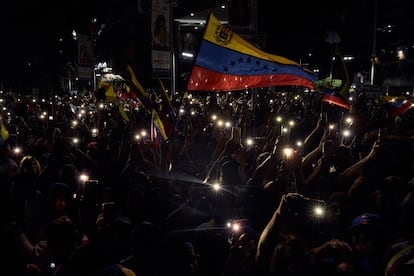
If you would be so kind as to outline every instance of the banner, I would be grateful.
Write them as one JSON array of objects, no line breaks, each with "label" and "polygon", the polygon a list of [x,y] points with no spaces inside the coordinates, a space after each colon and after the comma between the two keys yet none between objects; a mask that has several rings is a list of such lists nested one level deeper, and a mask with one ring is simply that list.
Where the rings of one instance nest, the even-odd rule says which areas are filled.
[{"label": "banner", "polygon": [[170,76],[171,70],[171,22],[170,5],[170,1],[164,0],[153,0],[152,3],[151,38],[152,56],[152,67],[154,75],[161,76]]},{"label": "banner", "polygon": [[91,39],[86,35],[79,34],[77,40],[78,38],[78,48],[77,52],[78,56],[78,65],[91,66],[94,64],[94,57],[93,44]]}]

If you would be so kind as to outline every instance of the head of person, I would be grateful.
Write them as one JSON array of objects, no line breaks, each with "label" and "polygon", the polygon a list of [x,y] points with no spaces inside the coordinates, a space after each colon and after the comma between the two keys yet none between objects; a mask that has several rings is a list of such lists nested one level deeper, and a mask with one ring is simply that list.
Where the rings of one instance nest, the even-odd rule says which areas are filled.
[{"label": "head of person", "polygon": [[357,253],[365,256],[369,256],[373,255],[378,254],[383,251],[385,244],[385,225],[384,220],[382,216],[378,214],[367,212],[365,212],[360,215],[354,218],[349,228],[349,234],[351,235],[353,248]]},{"label": "head of person", "polygon": [[329,197],[326,202],[325,209],[324,220],[331,231],[346,231],[348,226],[352,220],[352,208],[350,200],[345,192],[333,192]]},{"label": "head of person", "polygon": [[80,174],[81,174],[77,167],[73,164],[65,164],[60,168],[59,173],[59,180],[63,183],[67,184],[72,193],[78,190],[78,186],[80,185]]},{"label": "head of person", "polygon": [[38,176],[41,170],[41,165],[39,161],[34,157],[30,155],[25,155],[20,161],[18,165],[17,172],[18,173],[27,173],[34,176]]},{"label": "head of person", "polygon": [[63,215],[68,215],[69,208],[71,204],[72,198],[69,187],[65,183],[55,182],[57,183],[52,183],[48,190],[47,197],[48,206],[48,211],[51,216],[56,218]]}]

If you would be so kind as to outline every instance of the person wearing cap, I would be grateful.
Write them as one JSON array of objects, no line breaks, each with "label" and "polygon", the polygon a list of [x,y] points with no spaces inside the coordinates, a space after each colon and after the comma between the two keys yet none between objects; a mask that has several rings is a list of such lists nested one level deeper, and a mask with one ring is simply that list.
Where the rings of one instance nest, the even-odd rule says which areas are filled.
[{"label": "person wearing cap", "polygon": [[382,275],[384,271],[384,264],[383,260],[387,244],[386,233],[386,226],[384,218],[376,213],[365,212],[354,218],[348,230],[352,241],[352,246],[357,264],[362,268],[364,275]]}]

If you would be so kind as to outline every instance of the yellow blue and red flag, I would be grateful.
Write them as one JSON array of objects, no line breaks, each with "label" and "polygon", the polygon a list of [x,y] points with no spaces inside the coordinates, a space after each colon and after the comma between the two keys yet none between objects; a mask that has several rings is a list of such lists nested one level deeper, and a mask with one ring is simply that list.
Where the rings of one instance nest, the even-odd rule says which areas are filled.
[{"label": "yellow blue and red flag", "polygon": [[349,110],[350,108],[350,104],[343,99],[337,92],[331,89],[326,89],[324,94],[322,98],[322,102],[324,102],[338,106]]},{"label": "yellow blue and red flag", "polygon": [[313,72],[304,68],[299,64],[293,61],[283,57],[264,52],[251,44],[225,26],[210,12],[207,22],[202,42],[195,60],[190,77],[187,84],[187,91],[226,91],[239,90],[253,88],[277,86],[301,86],[313,89],[314,83],[317,78]]},{"label": "yellow blue and red flag", "polygon": [[382,96],[380,99],[383,104],[383,107],[386,111],[388,115],[389,116],[393,117],[402,115],[407,112],[410,108],[414,107],[414,101],[410,99],[406,99],[405,97],[398,96],[394,97],[390,96]]},{"label": "yellow blue and red flag", "polygon": [[[134,93],[134,96],[138,98],[138,99],[145,108],[150,115],[151,113],[151,124],[152,140],[160,142],[160,141],[164,141],[168,140],[169,136],[167,134],[163,123],[159,116],[156,105],[152,103],[148,93],[144,89],[136,77],[135,73],[130,65],[128,65],[127,70],[129,74],[129,78],[131,83],[138,93]],[[133,88],[130,93],[134,91]]]}]

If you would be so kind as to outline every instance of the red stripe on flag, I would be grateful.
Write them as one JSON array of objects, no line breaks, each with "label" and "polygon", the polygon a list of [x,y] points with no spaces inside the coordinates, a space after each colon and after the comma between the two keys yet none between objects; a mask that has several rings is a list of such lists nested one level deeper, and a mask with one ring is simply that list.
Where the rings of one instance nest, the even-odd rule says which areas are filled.
[{"label": "red stripe on flag", "polygon": [[340,98],[339,97],[328,94],[325,94],[322,99],[322,101],[328,103],[332,104],[348,109],[350,109],[350,104],[347,103]]}]

